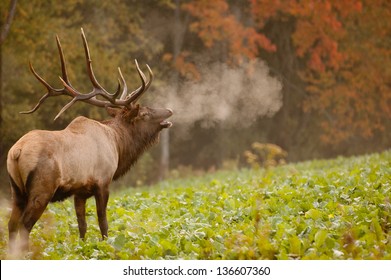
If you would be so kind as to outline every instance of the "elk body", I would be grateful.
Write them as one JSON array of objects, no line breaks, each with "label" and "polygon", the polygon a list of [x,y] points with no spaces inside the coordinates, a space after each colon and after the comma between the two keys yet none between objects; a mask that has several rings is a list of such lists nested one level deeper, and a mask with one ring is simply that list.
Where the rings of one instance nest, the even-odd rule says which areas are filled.
[{"label": "elk body", "polygon": [[108,226],[106,214],[106,209],[109,196],[109,185],[111,181],[116,179],[127,172],[145,150],[158,141],[159,133],[162,129],[171,127],[171,122],[165,120],[172,115],[172,110],[163,108],[155,109],[143,107],[136,103],[140,97],[149,87],[154,76],[148,65],[149,77],[148,81],[136,62],[136,67],[142,83],[141,87],[128,94],[126,83],[119,69],[120,79],[117,90],[114,94],[109,93],[97,82],[92,69],[88,46],[82,29],[82,35],[87,64],[87,70],[94,89],[89,93],[83,94],[74,89],[69,82],[63,52],[57,36],[57,43],[60,55],[63,88],[59,89],[54,88],[38,75],[30,64],[30,69],[39,81],[47,88],[47,92],[32,110],[24,113],[31,113],[38,109],[47,97],[63,95],[71,96],[72,100],[62,108],[56,118],[77,101],[82,101],[97,106],[106,108],[112,118],[101,122],[83,117],[76,117],[64,130],[56,131],[34,130],[23,136],[9,151],[7,161],[7,167],[10,179],[13,202],[12,211],[8,226],[9,230],[9,245],[12,252],[16,247],[16,239],[19,231],[23,251],[27,249],[30,231],[43,213],[49,202],[60,201],[73,195],[80,236],[84,239],[86,231],[85,209],[86,199],[95,196],[99,226],[103,238],[108,236]]}]

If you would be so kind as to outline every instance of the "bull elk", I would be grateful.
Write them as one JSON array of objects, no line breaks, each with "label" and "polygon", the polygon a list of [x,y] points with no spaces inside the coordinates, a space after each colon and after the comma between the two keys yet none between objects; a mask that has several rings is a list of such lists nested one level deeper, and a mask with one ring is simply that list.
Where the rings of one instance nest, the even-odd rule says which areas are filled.
[{"label": "bull elk", "polygon": [[58,131],[32,130],[19,139],[9,151],[7,159],[7,167],[10,179],[13,202],[11,216],[8,224],[9,232],[9,243],[10,251],[16,248],[16,239],[19,232],[22,250],[28,250],[29,233],[50,202],[60,201],[73,195],[80,237],[84,239],[87,227],[85,216],[85,209],[86,199],[95,196],[98,221],[102,238],[108,237],[108,226],[106,212],[109,195],[109,184],[127,172],[145,150],[158,141],[159,133],[162,129],[171,127],[172,123],[166,120],[172,115],[171,109],[142,107],[137,102],[142,94],[149,88],[153,79],[153,73],[147,64],[149,80],[140,69],[136,61],[136,68],[141,81],[141,86],[129,93],[125,80],[119,67],[118,89],[113,93],[109,93],[98,82],[93,72],[89,50],[86,38],[82,28],[81,33],[86,59],[88,75],[92,84],[92,91],[88,93],[81,93],[72,86],[69,80],[63,52],[58,36],[56,36],[57,46],[59,51],[62,74],[60,78],[64,88],[54,88],[40,76],[36,72],[30,62],[30,69],[36,78],[46,87],[47,91],[32,110],[20,113],[34,113],[47,98],[64,95],[72,97],[71,101],[62,108],[55,118],[56,119],[76,102],[80,101],[106,109],[111,118],[103,121],[97,121],[81,116],[74,119],[64,130]]}]

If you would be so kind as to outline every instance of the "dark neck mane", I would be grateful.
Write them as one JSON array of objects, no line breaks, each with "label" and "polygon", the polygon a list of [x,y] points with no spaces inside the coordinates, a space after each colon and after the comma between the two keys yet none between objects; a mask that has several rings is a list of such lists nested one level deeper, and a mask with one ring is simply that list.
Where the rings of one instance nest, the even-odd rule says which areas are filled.
[{"label": "dark neck mane", "polygon": [[117,119],[112,119],[102,122],[105,124],[113,129],[114,129],[115,133],[114,137],[116,142],[119,155],[118,167],[114,175],[113,179],[115,180],[119,178],[129,171],[129,170],[136,162],[139,157],[150,147],[158,141],[159,135],[160,130],[156,130],[150,131],[137,126],[137,124],[121,124]]}]

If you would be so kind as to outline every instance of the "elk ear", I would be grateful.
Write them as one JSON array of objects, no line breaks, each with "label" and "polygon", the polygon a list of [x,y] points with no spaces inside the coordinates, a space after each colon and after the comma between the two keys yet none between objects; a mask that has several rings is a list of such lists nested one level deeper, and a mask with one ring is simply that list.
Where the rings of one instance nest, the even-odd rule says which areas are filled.
[{"label": "elk ear", "polygon": [[121,110],[121,109],[109,107],[106,107],[106,110],[108,114],[112,117],[115,117]]},{"label": "elk ear", "polygon": [[123,121],[130,123],[138,116],[139,112],[139,105],[135,105],[137,106],[132,106],[131,108],[125,107],[121,110],[120,117]]}]

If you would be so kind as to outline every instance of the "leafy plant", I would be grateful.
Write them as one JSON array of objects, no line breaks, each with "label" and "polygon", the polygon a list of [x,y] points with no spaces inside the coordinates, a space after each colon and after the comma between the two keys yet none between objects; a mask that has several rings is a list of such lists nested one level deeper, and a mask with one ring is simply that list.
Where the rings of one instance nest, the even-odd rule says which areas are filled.
[{"label": "leafy plant", "polygon": [[[95,214],[95,206],[92,200],[87,204],[87,221],[89,225],[85,241],[79,241],[76,218],[71,200],[51,205],[33,229],[31,239],[33,244],[30,253],[25,257],[31,259],[314,259],[391,259],[391,150],[383,153],[358,157],[313,161],[281,166],[271,169],[248,170],[219,172],[201,177],[166,181],[152,187],[142,187],[114,193],[109,201],[108,216],[110,226],[109,239],[101,241]],[[2,206],[0,218],[0,259],[7,258],[7,239],[6,226],[9,215],[9,208]]]}]

